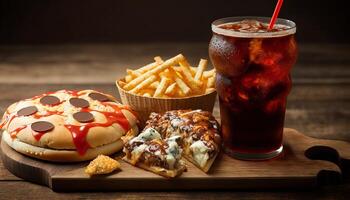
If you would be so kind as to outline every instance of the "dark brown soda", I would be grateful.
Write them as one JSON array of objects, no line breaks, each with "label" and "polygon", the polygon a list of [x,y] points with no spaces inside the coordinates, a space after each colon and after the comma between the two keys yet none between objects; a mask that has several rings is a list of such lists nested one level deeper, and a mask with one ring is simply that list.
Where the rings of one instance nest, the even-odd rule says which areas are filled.
[{"label": "dark brown soda", "polygon": [[[276,37],[253,38],[227,36],[214,33],[209,46],[209,54],[212,62],[217,71],[216,86],[219,95],[221,120],[222,129],[224,144],[227,152],[252,153],[268,153],[276,150],[280,148],[282,144],[284,122],[287,96],[290,92],[292,81],[291,83],[290,71],[296,60],[297,50],[296,43],[293,35],[284,35]],[[267,26],[260,24],[260,26],[250,29],[242,30],[248,32],[262,32],[266,31]],[[231,25],[222,27],[222,28],[240,31],[241,26]],[[272,31],[280,31],[276,29]]]}]

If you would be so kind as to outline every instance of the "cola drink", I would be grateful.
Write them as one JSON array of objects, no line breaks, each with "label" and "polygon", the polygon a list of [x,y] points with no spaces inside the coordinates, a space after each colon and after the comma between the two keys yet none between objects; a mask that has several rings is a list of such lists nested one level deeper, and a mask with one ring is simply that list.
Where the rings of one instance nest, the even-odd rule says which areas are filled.
[{"label": "cola drink", "polygon": [[209,46],[209,55],[212,63],[216,69],[217,74],[216,79],[216,88],[219,96],[222,132],[224,143],[224,149],[229,155],[241,159],[255,160],[272,158],[280,154],[283,148],[282,143],[284,122],[287,97],[291,89],[292,82],[290,72],[297,58],[297,45],[294,36],[296,29],[294,22],[288,20],[278,19],[273,29],[269,31],[268,26],[269,18],[263,18],[255,17],[251,18],[239,17],[226,18],[215,21],[212,25],[213,34]]}]

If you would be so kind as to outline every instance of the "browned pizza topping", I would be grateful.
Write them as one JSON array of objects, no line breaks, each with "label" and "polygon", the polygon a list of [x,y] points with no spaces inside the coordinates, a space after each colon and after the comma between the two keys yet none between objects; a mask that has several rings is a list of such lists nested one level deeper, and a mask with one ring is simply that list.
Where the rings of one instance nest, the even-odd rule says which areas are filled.
[{"label": "browned pizza topping", "polygon": [[183,124],[185,125],[180,126],[180,130],[183,132],[187,133],[191,133],[193,131],[192,128],[191,124],[187,125]]},{"label": "browned pizza topping", "polygon": [[[139,141],[135,141],[132,143],[126,143],[124,147],[124,148],[128,150],[128,152],[130,152],[137,147],[143,144],[145,142]],[[132,155],[126,155],[129,157]]]},{"label": "browned pizza topping", "polygon": [[60,103],[60,99],[58,97],[47,95],[49,96],[45,96],[40,99],[40,103],[44,105],[52,106],[56,105]]},{"label": "browned pizza topping", "polygon": [[210,148],[208,149],[212,149],[210,150],[215,149],[214,143],[209,140],[207,141],[203,141],[204,144],[208,147]]},{"label": "browned pizza topping", "polygon": [[[217,145],[221,144],[221,141],[219,133],[219,124],[211,114],[211,113],[207,111],[197,110],[175,110],[173,111],[168,111],[161,115],[156,113],[152,113],[149,120],[146,123],[146,127],[151,127],[155,129],[159,132],[163,134],[164,132],[168,134],[178,131],[185,135],[185,137],[191,137],[195,141],[200,140],[209,141],[213,140]],[[168,135],[164,136],[167,137]]]},{"label": "browned pizza topping", "polygon": [[[160,133],[164,133],[168,126],[168,120],[164,120],[162,116],[160,114],[156,113],[152,112],[154,113],[151,113],[149,119],[146,123],[146,128],[151,127],[158,131]],[[162,137],[164,137],[163,135]]]},{"label": "browned pizza topping", "polygon": [[73,115],[74,119],[78,121],[78,122],[85,123],[91,122],[94,121],[94,117],[91,113],[82,111],[80,112],[74,113]]},{"label": "browned pizza topping", "polygon": [[[180,160],[183,153],[187,156],[192,159],[195,164],[205,170],[207,170],[205,166],[211,163],[207,160],[214,158],[219,153],[221,142],[221,137],[219,134],[219,126],[217,122],[210,112],[199,110],[175,110],[171,111],[168,111],[163,114],[151,113],[149,120],[147,122],[143,132],[135,139],[125,145],[124,151],[128,159],[133,159],[132,152],[139,156],[135,162],[141,162],[150,166],[157,166],[166,169],[173,169],[181,163]],[[142,138],[152,138],[151,130],[157,131],[161,138],[162,139],[142,140]],[[141,140],[141,143],[137,142]]]},{"label": "browned pizza topping", "polygon": [[197,123],[203,121],[207,121],[209,120],[208,116],[207,116],[204,114],[194,113],[192,117],[192,121],[195,123]]},{"label": "browned pizza topping", "polygon": [[156,156],[153,154],[149,152],[144,152],[140,158],[140,160],[138,161],[145,162],[145,164],[149,165],[150,166],[156,166],[161,167],[167,169],[169,169],[169,167],[168,163],[164,160],[163,161],[160,157]]},{"label": "browned pizza topping", "polygon": [[31,124],[31,129],[34,131],[42,133],[52,131],[50,130],[54,129],[54,125],[52,123],[45,121],[37,121],[39,122],[35,122]]},{"label": "browned pizza topping", "polygon": [[35,106],[28,106],[30,107],[26,107],[21,109],[17,112],[17,116],[28,116],[36,113],[38,110]]},{"label": "browned pizza topping", "polygon": [[167,143],[165,143],[160,140],[153,140],[148,142],[149,144],[149,148],[146,149],[150,152],[154,152],[159,151],[164,154],[165,154],[165,150],[167,147]]},{"label": "browned pizza topping", "polygon": [[105,95],[98,93],[90,93],[88,96],[94,100],[100,101],[101,102],[105,102],[110,101],[112,100]]},{"label": "browned pizza topping", "polygon": [[194,141],[195,141],[199,140],[203,138],[204,139],[205,138],[204,135],[205,137],[204,132],[194,132],[190,134],[190,135]]},{"label": "browned pizza topping", "polygon": [[84,108],[89,107],[89,102],[87,100],[79,98],[73,98],[69,99],[70,104],[76,107],[80,108]]}]

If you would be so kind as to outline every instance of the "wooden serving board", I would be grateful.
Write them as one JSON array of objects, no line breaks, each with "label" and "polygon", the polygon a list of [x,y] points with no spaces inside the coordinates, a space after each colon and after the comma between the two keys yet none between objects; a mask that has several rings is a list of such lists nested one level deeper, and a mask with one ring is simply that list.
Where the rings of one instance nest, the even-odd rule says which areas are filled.
[{"label": "wooden serving board", "polygon": [[350,143],[341,141],[327,140],[317,139],[308,137],[292,129],[284,129],[284,155],[268,161],[243,161],[234,159],[222,153],[217,159],[208,174],[204,173],[189,163],[188,172],[186,172],[180,177],[173,179],[167,179],[135,167],[121,161],[122,171],[117,172],[109,175],[90,177],[84,173],[84,168],[89,162],[85,162],[76,164],[58,164],[41,161],[27,157],[14,151],[4,142],[1,143],[2,155],[2,159],[6,168],[15,175],[29,181],[47,186],[51,188],[55,191],[88,191],[97,190],[102,191],[125,190],[143,190],[141,189],[161,190],[186,189],[184,190],[201,189],[241,189],[252,188],[256,189],[277,188],[297,188],[314,187],[320,184],[328,184],[339,183],[344,175],[348,175],[350,158]]}]

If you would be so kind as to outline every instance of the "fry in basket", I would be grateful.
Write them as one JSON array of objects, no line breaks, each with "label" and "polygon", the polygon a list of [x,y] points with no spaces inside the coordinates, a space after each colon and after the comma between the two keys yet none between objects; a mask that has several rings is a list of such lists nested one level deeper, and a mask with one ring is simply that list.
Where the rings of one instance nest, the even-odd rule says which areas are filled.
[{"label": "fry in basket", "polygon": [[205,91],[206,94],[210,93],[215,91],[215,88],[207,88]]},{"label": "fry in basket", "polygon": [[163,96],[166,89],[167,89],[168,83],[171,81],[168,78],[164,77],[162,77],[162,78],[159,85],[154,94],[154,97],[161,97]]},{"label": "fry in basket", "polygon": [[207,66],[207,60],[203,59],[201,59],[197,68],[197,69],[194,79],[197,80],[201,80],[202,75]]},{"label": "fry in basket", "polygon": [[[156,76],[153,75],[143,81],[129,92],[136,93],[140,90],[151,84],[152,82],[156,80]],[[125,87],[127,86],[126,84]]]},{"label": "fry in basket", "polygon": [[137,77],[141,75],[141,73],[140,72],[129,69],[125,70],[127,71],[127,74],[133,77]]},{"label": "fry in basket", "polygon": [[173,83],[166,89],[165,94],[165,95],[172,96],[174,95],[176,91],[175,91],[177,83],[175,83],[177,82]]},{"label": "fry in basket", "polygon": [[135,70],[129,69],[126,70],[127,74],[124,78],[116,82],[120,87],[129,92],[135,94],[146,97],[163,98],[181,98],[190,96],[207,94],[215,91],[215,69],[205,71],[208,65],[208,61],[204,59],[201,59],[197,67],[192,67],[187,60],[182,54],[180,54],[165,61],[159,56],[154,57],[154,62],[153,62]]},{"label": "fry in basket", "polygon": [[124,86],[125,91],[126,90],[130,90],[134,88],[138,84],[145,80],[146,78],[158,73],[179,62],[183,60],[184,58],[185,57],[181,54],[178,55],[166,61],[165,62],[149,71],[134,79]]},{"label": "fry in basket", "polygon": [[215,81],[215,77],[212,77],[208,78],[207,84],[207,88],[211,88],[214,87]]},{"label": "fry in basket", "polygon": [[207,71],[203,72],[203,76],[204,78],[208,78],[214,76],[215,74],[215,69],[214,69]]},{"label": "fry in basket", "polygon": [[190,67],[187,61],[187,60],[183,59],[185,60],[180,61],[180,67],[182,70],[182,74],[184,77],[186,81],[191,88],[191,89],[195,90],[199,90],[200,86],[201,86],[201,82],[197,80],[195,80],[192,76],[191,72],[190,71]]},{"label": "fry in basket", "polygon": [[157,89],[157,88],[159,85],[159,81],[157,81],[153,82],[153,83],[149,85],[149,88],[153,89]]}]

